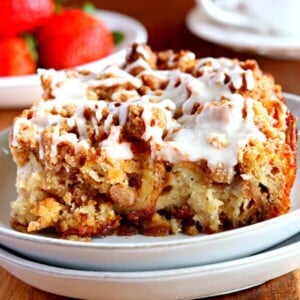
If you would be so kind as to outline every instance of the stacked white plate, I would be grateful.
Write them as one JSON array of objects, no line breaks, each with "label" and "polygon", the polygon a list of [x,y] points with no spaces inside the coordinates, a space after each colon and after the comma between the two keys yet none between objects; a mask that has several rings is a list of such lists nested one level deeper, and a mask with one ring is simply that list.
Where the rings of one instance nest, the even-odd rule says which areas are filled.
[{"label": "stacked white plate", "polygon": [[[198,298],[227,293],[257,285],[300,267],[300,220],[300,175],[298,171],[292,194],[292,209],[288,214],[250,226],[215,234],[191,237],[182,235],[163,237],[147,237],[143,236],[95,238],[89,243],[62,240],[50,236],[38,234],[25,234],[12,230],[9,224],[9,202],[16,198],[15,183],[15,166],[8,149],[8,129],[0,134],[0,176],[1,180],[0,191],[0,265],[9,272],[25,282],[42,290],[69,297],[89,299],[185,299]],[[287,94],[288,105],[293,113],[300,118],[300,97]]]},{"label": "stacked white plate", "polygon": [[228,26],[219,23],[213,20],[208,16],[205,13],[199,6],[195,6],[188,14],[186,18],[186,23],[189,30],[197,36],[211,42],[239,51],[251,52],[275,58],[283,59],[300,60],[300,39],[289,36],[278,36],[270,34],[260,34],[260,33],[235,26]]}]

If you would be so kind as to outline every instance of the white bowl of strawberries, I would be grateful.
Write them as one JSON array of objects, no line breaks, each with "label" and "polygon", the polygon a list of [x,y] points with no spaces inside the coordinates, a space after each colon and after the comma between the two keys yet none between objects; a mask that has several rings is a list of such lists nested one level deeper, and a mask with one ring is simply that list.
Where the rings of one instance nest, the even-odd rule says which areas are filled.
[{"label": "white bowl of strawberries", "polygon": [[19,7],[12,6],[13,0],[7,0],[1,5],[0,30],[0,108],[19,108],[28,107],[41,96],[40,82],[37,73],[37,68],[52,68],[58,70],[73,68],[85,68],[97,70],[108,64],[121,61],[126,54],[126,48],[135,42],[143,43],[147,41],[147,32],[143,25],[131,17],[114,12],[94,9],[89,12],[75,8],[67,8],[61,7],[55,11],[54,0],[31,0],[17,1]]}]

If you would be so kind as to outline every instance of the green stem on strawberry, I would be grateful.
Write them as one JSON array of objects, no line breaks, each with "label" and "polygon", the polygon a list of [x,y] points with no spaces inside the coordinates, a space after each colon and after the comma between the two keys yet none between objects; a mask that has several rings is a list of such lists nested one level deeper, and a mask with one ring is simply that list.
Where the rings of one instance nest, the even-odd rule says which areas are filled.
[{"label": "green stem on strawberry", "polygon": [[85,2],[83,5],[82,9],[87,13],[91,13],[90,14],[96,11],[94,10],[96,9],[94,4],[90,2]]},{"label": "green stem on strawberry", "polygon": [[113,31],[112,34],[115,46],[116,45],[120,44],[123,40],[124,40],[125,36],[123,32],[117,31]]},{"label": "green stem on strawberry", "polygon": [[33,35],[29,33],[25,33],[21,35],[25,40],[29,48],[33,59],[34,59],[37,63],[38,59],[37,42]]}]

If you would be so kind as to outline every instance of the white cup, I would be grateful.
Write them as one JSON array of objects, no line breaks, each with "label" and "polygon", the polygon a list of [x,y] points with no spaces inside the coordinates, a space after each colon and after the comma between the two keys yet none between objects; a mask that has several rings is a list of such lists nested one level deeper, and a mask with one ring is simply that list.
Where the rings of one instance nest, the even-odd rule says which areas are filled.
[{"label": "white cup", "polygon": [[264,34],[273,34],[289,36],[300,37],[300,0],[197,0],[203,11],[212,19],[224,25],[238,26],[239,27],[251,30]]}]

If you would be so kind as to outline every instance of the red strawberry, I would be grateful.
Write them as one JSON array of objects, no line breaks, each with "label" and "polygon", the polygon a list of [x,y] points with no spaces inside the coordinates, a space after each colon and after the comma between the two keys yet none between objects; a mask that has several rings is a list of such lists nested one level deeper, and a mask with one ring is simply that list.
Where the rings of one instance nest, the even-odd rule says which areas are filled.
[{"label": "red strawberry", "polygon": [[9,76],[30,74],[35,73],[36,69],[36,64],[34,59],[30,48],[24,38],[16,36],[14,37],[8,37],[0,39],[0,76]]},{"label": "red strawberry", "polygon": [[97,18],[90,15],[79,9],[62,10],[60,13],[51,17],[37,32],[37,38],[39,50],[40,63],[42,67],[59,69],[68,68],[83,64],[95,60],[99,59],[111,53],[114,47],[112,34],[103,22]]},{"label": "red strawberry", "polygon": [[48,17],[54,12],[54,0],[2,0],[0,10],[0,36],[4,36],[13,35],[24,32],[32,30],[43,24]]}]

